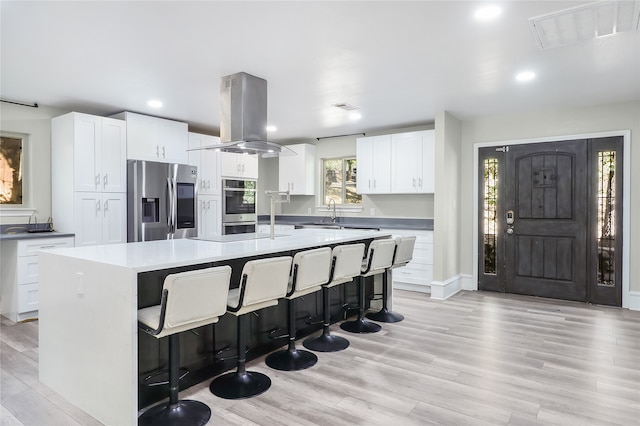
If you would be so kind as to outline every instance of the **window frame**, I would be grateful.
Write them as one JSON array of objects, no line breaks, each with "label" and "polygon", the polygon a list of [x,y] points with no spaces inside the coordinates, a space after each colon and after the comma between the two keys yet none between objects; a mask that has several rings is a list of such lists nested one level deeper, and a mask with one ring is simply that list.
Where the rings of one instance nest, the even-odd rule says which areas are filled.
[{"label": "window frame", "polygon": [[29,134],[0,130],[0,137],[12,138],[21,140],[22,154],[22,204],[0,204],[0,217],[31,217],[36,210],[33,206],[32,201],[31,162],[31,150]]},{"label": "window frame", "polygon": [[[345,210],[355,209],[362,210],[363,202],[362,194],[358,194],[360,198],[360,203],[348,203],[346,199],[346,192],[347,182],[345,174],[345,166],[347,161],[354,160],[356,163],[356,171],[357,169],[357,157],[354,155],[348,155],[348,156],[321,158],[320,162],[320,169],[321,177],[320,181],[322,181],[320,195],[321,199],[319,204],[324,208],[328,209],[328,204],[326,201],[326,176],[325,161],[333,161],[340,160],[342,163],[342,186],[341,203],[336,203],[336,207]],[[357,172],[356,175],[356,182],[354,182],[354,188],[357,181]]]}]

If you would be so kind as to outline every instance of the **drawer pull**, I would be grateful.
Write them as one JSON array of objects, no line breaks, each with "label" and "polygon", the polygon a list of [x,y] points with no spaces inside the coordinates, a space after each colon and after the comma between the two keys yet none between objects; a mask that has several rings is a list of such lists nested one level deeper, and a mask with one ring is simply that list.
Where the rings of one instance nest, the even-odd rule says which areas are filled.
[{"label": "drawer pull", "polygon": [[57,246],[55,245],[48,245],[46,246],[41,246],[40,249],[43,249],[54,248]]}]

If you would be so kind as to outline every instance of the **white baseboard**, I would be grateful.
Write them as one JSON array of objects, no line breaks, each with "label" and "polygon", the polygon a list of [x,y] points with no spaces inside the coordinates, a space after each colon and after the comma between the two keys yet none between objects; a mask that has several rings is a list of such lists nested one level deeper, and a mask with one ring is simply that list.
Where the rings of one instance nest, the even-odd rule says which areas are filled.
[{"label": "white baseboard", "polygon": [[429,294],[431,291],[430,286],[426,285],[415,284],[402,282],[393,282],[393,289],[411,291]]},{"label": "white baseboard", "polygon": [[463,290],[476,291],[477,289],[477,282],[475,282],[473,278],[474,278],[472,274],[459,274],[461,282],[461,286]]},{"label": "white baseboard", "polygon": [[431,298],[438,300],[445,300],[462,290],[463,276],[459,274],[450,278],[445,281],[431,281]]},{"label": "white baseboard", "polygon": [[640,311],[640,291],[628,291],[626,299],[623,293],[623,308],[627,308],[636,311]]}]

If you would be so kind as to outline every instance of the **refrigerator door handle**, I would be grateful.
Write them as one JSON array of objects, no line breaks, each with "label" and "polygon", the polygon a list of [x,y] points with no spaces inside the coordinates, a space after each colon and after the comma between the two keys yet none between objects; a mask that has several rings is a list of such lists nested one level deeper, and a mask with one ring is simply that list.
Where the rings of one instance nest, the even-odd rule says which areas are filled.
[{"label": "refrigerator door handle", "polygon": [[173,234],[175,225],[174,222],[175,215],[174,214],[175,206],[175,202],[174,183],[172,178],[167,178],[168,192],[168,205],[167,220],[167,224],[169,229],[169,233]]}]

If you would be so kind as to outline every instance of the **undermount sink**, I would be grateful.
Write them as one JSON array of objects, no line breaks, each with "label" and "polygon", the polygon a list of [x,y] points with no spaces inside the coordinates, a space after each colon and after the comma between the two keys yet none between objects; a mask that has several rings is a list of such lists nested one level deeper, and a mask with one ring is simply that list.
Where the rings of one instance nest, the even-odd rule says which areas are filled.
[{"label": "undermount sink", "polygon": [[306,223],[296,224],[295,227],[297,229],[313,228],[320,229],[340,229],[344,228],[340,224],[328,222],[312,222],[310,223]]}]

